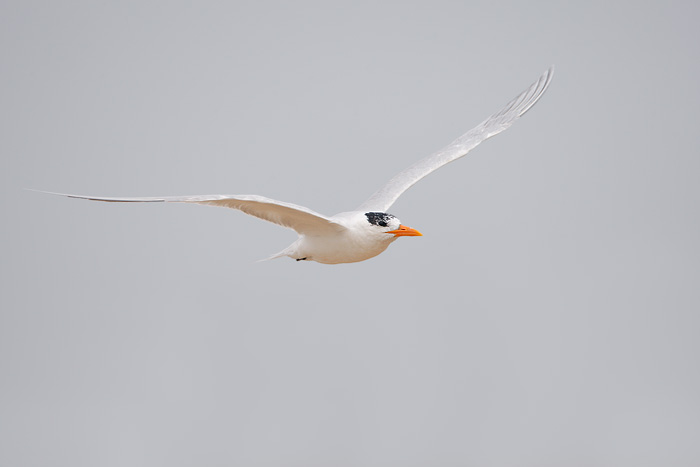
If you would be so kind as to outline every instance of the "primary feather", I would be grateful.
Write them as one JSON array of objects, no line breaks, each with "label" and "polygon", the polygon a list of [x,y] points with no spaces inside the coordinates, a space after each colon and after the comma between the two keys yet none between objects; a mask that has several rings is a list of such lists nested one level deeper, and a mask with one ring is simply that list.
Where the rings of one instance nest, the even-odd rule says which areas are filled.
[{"label": "primary feather", "polygon": [[208,195],[157,197],[131,197],[123,198],[101,197],[45,192],[74,198],[106,202],[166,202],[189,203],[225,207],[239,210],[250,215],[294,230],[300,234],[318,235],[336,233],[344,229],[342,225],[328,218],[305,207],[256,195]]},{"label": "primary feather", "polygon": [[553,75],[553,67],[550,67],[537,81],[510,102],[500,111],[490,116],[479,125],[460,137],[444,148],[421,160],[399,173],[356,209],[359,210],[368,210],[385,211],[397,200],[400,195],[417,182],[439,168],[464,156],[483,141],[505,130],[532,107],[542,95],[548,87]]}]

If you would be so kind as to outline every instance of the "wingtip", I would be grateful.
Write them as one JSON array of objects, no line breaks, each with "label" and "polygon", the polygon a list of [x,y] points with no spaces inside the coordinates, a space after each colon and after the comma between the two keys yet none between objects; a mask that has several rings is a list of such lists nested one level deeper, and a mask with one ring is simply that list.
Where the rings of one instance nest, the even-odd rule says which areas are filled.
[{"label": "wingtip", "polygon": [[48,191],[29,188],[24,188],[24,190],[31,191],[39,193],[47,194],[51,195],[60,196],[71,198],[82,199],[94,199],[89,197],[64,193],[54,192]]},{"label": "wingtip", "polygon": [[23,188],[23,190],[28,191],[39,193],[55,195],[62,196],[69,196],[69,195],[61,193],[53,192],[31,188]]},{"label": "wingtip", "polygon": [[540,79],[545,81],[544,82],[543,87],[541,92],[544,93],[547,89],[554,75],[555,67],[553,63],[545,72]]}]

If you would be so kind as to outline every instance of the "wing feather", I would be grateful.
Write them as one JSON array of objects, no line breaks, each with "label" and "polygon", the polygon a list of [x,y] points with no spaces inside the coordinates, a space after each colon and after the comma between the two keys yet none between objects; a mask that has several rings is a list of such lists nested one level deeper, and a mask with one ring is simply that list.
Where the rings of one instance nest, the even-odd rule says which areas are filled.
[{"label": "wing feather", "polygon": [[356,210],[361,211],[373,211],[386,212],[402,193],[424,177],[446,164],[462,157],[482,142],[510,127],[517,119],[528,111],[541,97],[551,82],[554,70],[551,66],[537,81],[510,102],[500,111],[490,116],[479,125],[460,137],[444,148],[421,160],[399,173],[361,205]]},{"label": "wing feather", "polygon": [[305,207],[271,199],[256,195],[212,195],[190,196],[157,197],[121,198],[98,197],[48,192],[43,192],[46,193],[96,201],[111,202],[172,202],[189,203],[225,207],[239,210],[247,214],[294,230],[300,234],[309,235],[320,235],[336,233],[345,229],[342,225],[328,218]]}]

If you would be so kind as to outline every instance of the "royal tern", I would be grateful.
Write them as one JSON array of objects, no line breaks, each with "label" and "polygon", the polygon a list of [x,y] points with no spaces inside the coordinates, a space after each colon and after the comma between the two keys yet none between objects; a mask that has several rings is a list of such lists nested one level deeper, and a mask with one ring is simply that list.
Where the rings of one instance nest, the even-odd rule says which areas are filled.
[{"label": "royal tern", "polygon": [[448,163],[462,157],[483,141],[507,129],[536,103],[548,87],[553,75],[553,67],[550,67],[539,79],[500,110],[444,148],[417,162],[395,176],[355,210],[328,217],[304,207],[255,195],[214,195],[167,197],[112,198],[53,193],[67,197],[109,202],[171,202],[192,203],[232,208],[273,223],[295,230],[299,238],[288,247],[267,259],[287,256],[298,261],[305,260],[328,264],[349,263],[363,261],[382,253],[393,241],[402,236],[422,236],[420,232],[404,225],[394,216],[386,212],[401,194],[425,176]]}]

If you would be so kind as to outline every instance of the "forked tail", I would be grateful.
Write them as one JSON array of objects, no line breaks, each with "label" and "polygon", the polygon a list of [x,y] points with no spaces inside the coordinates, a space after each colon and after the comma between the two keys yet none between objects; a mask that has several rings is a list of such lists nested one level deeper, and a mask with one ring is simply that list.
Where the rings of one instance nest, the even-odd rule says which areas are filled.
[{"label": "forked tail", "polygon": [[287,251],[286,249],[282,251],[266,258],[261,259],[255,262],[261,262],[276,259],[282,257],[287,256]]},{"label": "forked tail", "polygon": [[287,256],[294,258],[296,258],[295,253],[297,249],[297,245],[300,240],[301,239],[297,239],[296,241],[287,247],[283,250],[271,256],[257,261],[257,262],[261,262],[270,260],[282,257]]}]

